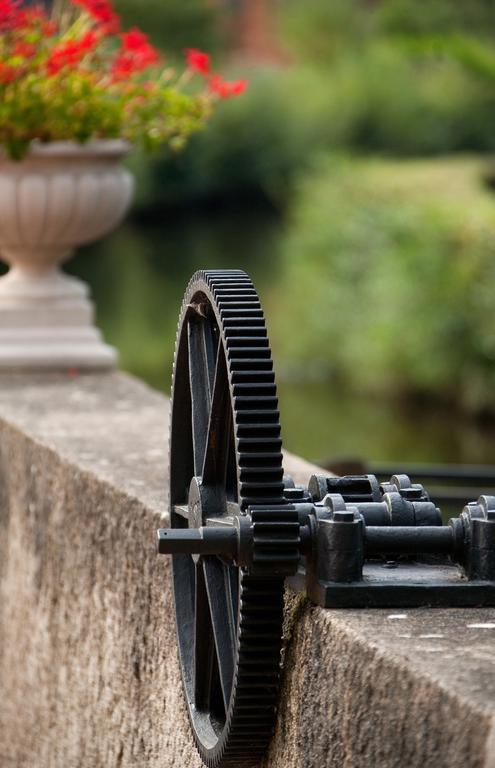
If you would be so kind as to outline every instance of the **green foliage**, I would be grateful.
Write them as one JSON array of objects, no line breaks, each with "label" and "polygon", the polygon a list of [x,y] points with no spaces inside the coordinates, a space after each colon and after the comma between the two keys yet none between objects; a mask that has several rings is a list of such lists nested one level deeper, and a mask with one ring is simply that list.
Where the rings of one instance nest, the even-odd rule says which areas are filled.
[{"label": "green foliage", "polygon": [[464,3],[457,0],[430,0],[427,5],[416,0],[381,0],[377,3],[366,0],[307,0],[303,3],[298,0],[285,0],[280,9],[279,17],[281,30],[289,45],[302,59],[322,64],[332,63],[344,53],[355,52],[374,42],[387,39],[417,39],[434,35],[440,37],[461,34],[491,39],[495,33],[495,17],[492,0],[470,0]]},{"label": "green foliage", "polygon": [[451,61],[438,58],[427,60],[418,58],[392,44],[384,42],[368,48],[357,56],[353,55],[339,60],[325,77],[321,73],[320,124],[321,144],[330,147],[352,147],[362,151],[377,151],[403,155],[435,154],[468,149],[487,150],[495,146],[495,138],[487,119],[495,120],[495,107],[461,69]]},{"label": "green foliage", "polygon": [[492,151],[495,147],[493,125],[495,121],[495,57],[491,40],[495,31],[495,17],[490,0],[475,0],[471,3],[460,3],[456,0],[434,0],[426,5],[409,0],[383,0],[379,3],[370,3],[363,0],[309,0],[303,4],[295,0],[285,0],[281,14],[281,28],[291,50],[295,52],[298,67],[302,65],[319,73],[322,91],[320,119],[327,122],[327,146],[347,146],[363,151],[378,151],[404,155],[438,154],[453,151]]},{"label": "green foliage", "polygon": [[45,142],[60,140],[73,140],[83,143],[92,138],[124,138],[149,150],[166,143],[173,147],[180,146],[189,135],[200,128],[208,112],[208,102],[182,94],[172,87],[164,87],[144,94],[138,86],[132,94],[109,93],[107,88],[97,86],[75,73],[68,73],[62,81],[49,82],[34,74],[7,88],[0,106],[0,141],[13,159],[21,159],[34,138]]},{"label": "green foliage", "polygon": [[495,53],[491,44],[476,38],[458,34],[453,35],[433,36],[425,36],[411,46],[412,50],[437,54],[449,57],[453,60],[458,62],[483,85],[487,86],[492,92],[495,81]]},{"label": "green foliage", "polygon": [[276,205],[285,205],[292,180],[296,173],[308,166],[312,159],[314,146],[321,142],[318,100],[320,90],[310,88],[310,78],[300,78],[299,85],[306,87],[295,99],[295,73],[285,75],[272,71],[259,71],[251,73],[249,89],[242,98],[218,107],[209,124],[208,130],[197,134],[181,154],[162,153],[149,162],[144,158],[136,158],[132,168],[138,172],[140,195],[138,203],[142,207],[221,197],[227,198],[257,194],[269,199]]},{"label": "green foliage", "polygon": [[332,64],[342,56],[356,53],[376,34],[374,17],[360,0],[307,0],[303,4],[298,0],[285,0],[279,14],[280,30],[290,49],[302,60],[317,65],[325,65]]},{"label": "green foliage", "polygon": [[495,66],[495,56],[481,36],[489,33],[489,2],[479,0],[470,6],[447,0],[437,0],[417,8],[411,0],[366,3],[362,0],[287,0],[278,7],[285,44],[294,61],[287,69],[258,69],[251,72],[249,93],[239,102],[219,109],[209,125],[209,130],[194,137],[183,154],[172,156],[168,153],[159,156],[155,164],[142,159],[133,163],[140,179],[140,204],[158,207],[171,203],[261,195],[281,207],[287,205],[295,178],[314,162],[321,150],[348,149],[363,153],[377,152],[397,156],[419,156],[471,151],[488,152],[495,151],[495,89],[489,79]]},{"label": "green foliage", "polygon": [[138,26],[151,36],[157,46],[171,55],[182,56],[183,49],[194,47],[214,52],[221,48],[219,36],[221,16],[219,10],[212,4],[199,0],[139,0],[115,0],[115,6],[121,15],[126,26]]},{"label": "green foliage", "polygon": [[354,388],[394,395],[416,393],[434,395],[476,410],[495,406],[495,335],[488,319],[495,313],[495,198],[484,182],[480,163],[474,159],[447,159],[439,161],[331,161],[302,184],[284,247],[283,283],[274,307],[272,328],[279,354],[302,364],[326,368]]},{"label": "green foliage", "polygon": [[484,36],[488,39],[492,38],[495,33],[495,19],[492,0],[432,0],[427,5],[411,0],[383,0],[373,6],[368,5],[368,10],[372,12],[378,27],[385,34],[394,34],[415,36],[419,37],[432,34],[447,35],[457,32]]},{"label": "green foliage", "polygon": [[350,148],[362,152],[378,152],[404,156],[432,155],[441,153],[472,150],[487,152],[495,149],[495,101],[488,97],[484,85],[475,81],[455,62],[438,56],[428,62],[415,60],[410,54],[384,42],[361,53],[340,58],[330,69],[301,65],[284,71],[260,70],[251,72],[249,90],[240,100],[217,108],[207,131],[195,135],[180,155],[160,154],[150,162],[137,157],[133,166],[140,179],[140,206],[154,206],[216,198],[244,197],[248,194],[262,195],[281,207],[288,205],[295,178],[316,162],[321,151]]}]

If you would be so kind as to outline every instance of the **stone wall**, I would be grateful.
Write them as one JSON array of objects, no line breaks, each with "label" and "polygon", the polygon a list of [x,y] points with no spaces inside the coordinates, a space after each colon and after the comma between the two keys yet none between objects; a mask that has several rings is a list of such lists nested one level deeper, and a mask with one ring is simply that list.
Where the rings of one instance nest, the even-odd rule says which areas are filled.
[{"label": "stone wall", "polygon": [[[75,377],[2,376],[0,387],[0,768],[197,768],[200,764],[191,742],[181,692],[175,642],[168,560],[155,554],[155,529],[165,522],[166,454],[168,400],[123,374]],[[283,690],[275,735],[264,765],[271,768],[495,768],[495,627],[495,610],[326,611],[309,605],[299,596],[288,596]],[[288,455],[285,469],[305,481],[313,468]]]}]

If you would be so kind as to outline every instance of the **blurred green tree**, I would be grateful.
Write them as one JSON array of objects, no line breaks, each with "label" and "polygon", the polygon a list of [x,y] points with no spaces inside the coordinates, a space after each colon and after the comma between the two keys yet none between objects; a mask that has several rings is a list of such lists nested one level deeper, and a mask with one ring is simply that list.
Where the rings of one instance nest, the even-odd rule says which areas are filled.
[{"label": "blurred green tree", "polygon": [[204,0],[148,0],[115,0],[115,6],[127,26],[138,26],[151,36],[154,43],[172,55],[181,56],[185,47],[196,47],[217,52],[221,47],[221,32],[219,22],[219,9],[215,5]]},{"label": "blurred green tree", "polygon": [[[485,183],[482,163],[473,158],[445,159],[433,161],[335,160],[327,162],[301,185],[285,243],[282,285],[277,290],[272,308],[272,333],[279,356],[333,375],[355,389],[390,396],[417,395],[437,397],[474,411],[495,410],[495,336],[490,318],[495,315],[495,199]],[[286,318],[293,318],[289,333]]]}]

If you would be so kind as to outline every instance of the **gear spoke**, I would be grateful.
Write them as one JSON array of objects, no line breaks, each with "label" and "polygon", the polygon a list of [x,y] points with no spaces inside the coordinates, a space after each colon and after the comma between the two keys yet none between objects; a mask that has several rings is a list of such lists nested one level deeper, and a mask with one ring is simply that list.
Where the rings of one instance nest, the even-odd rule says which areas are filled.
[{"label": "gear spoke", "polygon": [[201,560],[195,565],[195,613],[194,636],[194,700],[197,710],[207,710],[210,704],[212,684],[214,669],[215,645],[208,598],[203,567]]},{"label": "gear spoke", "polygon": [[229,449],[231,430],[231,410],[229,386],[225,355],[223,349],[219,345],[212,398],[204,464],[201,471],[203,484],[225,490],[227,481],[227,476]]},{"label": "gear spoke", "polygon": [[236,618],[233,614],[231,583],[228,566],[224,565],[216,556],[203,558],[203,568],[210,613],[210,618],[215,644],[219,670],[219,674],[225,708],[227,710],[231,694],[235,662],[236,642]]},{"label": "gear spoke", "polygon": [[186,519],[187,521],[189,518],[189,510],[187,505],[174,505],[173,508],[173,512],[177,515]]},{"label": "gear spoke", "polygon": [[203,466],[211,404],[211,391],[214,372],[214,356],[213,341],[210,327],[205,318],[194,315],[188,320],[188,356],[192,414],[192,431],[194,454],[194,468],[196,476],[200,474]]},{"label": "gear spoke", "polygon": [[[177,353],[175,363],[173,402],[170,420],[170,431],[174,436],[174,455],[171,450],[170,461],[171,468],[170,475],[170,505],[187,503],[188,490],[191,477],[194,473],[194,457],[192,433],[192,414],[188,356],[187,327],[181,327],[177,342]],[[180,461],[174,461],[174,456],[180,456]]]}]

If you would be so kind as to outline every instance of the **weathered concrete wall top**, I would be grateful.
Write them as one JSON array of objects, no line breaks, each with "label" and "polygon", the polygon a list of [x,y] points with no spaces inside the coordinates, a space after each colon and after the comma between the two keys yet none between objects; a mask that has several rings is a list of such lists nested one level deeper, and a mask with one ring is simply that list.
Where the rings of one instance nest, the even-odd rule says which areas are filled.
[{"label": "weathered concrete wall top", "polygon": [[[165,515],[167,399],[122,374],[77,377],[0,377],[0,768],[196,768],[199,764],[189,736],[181,694],[176,654],[168,562],[154,554],[154,531]],[[495,610],[322,611],[295,598],[288,598],[284,681],[277,730],[264,765],[272,768],[495,768]],[[312,468],[289,456],[285,468],[305,481]]]}]

